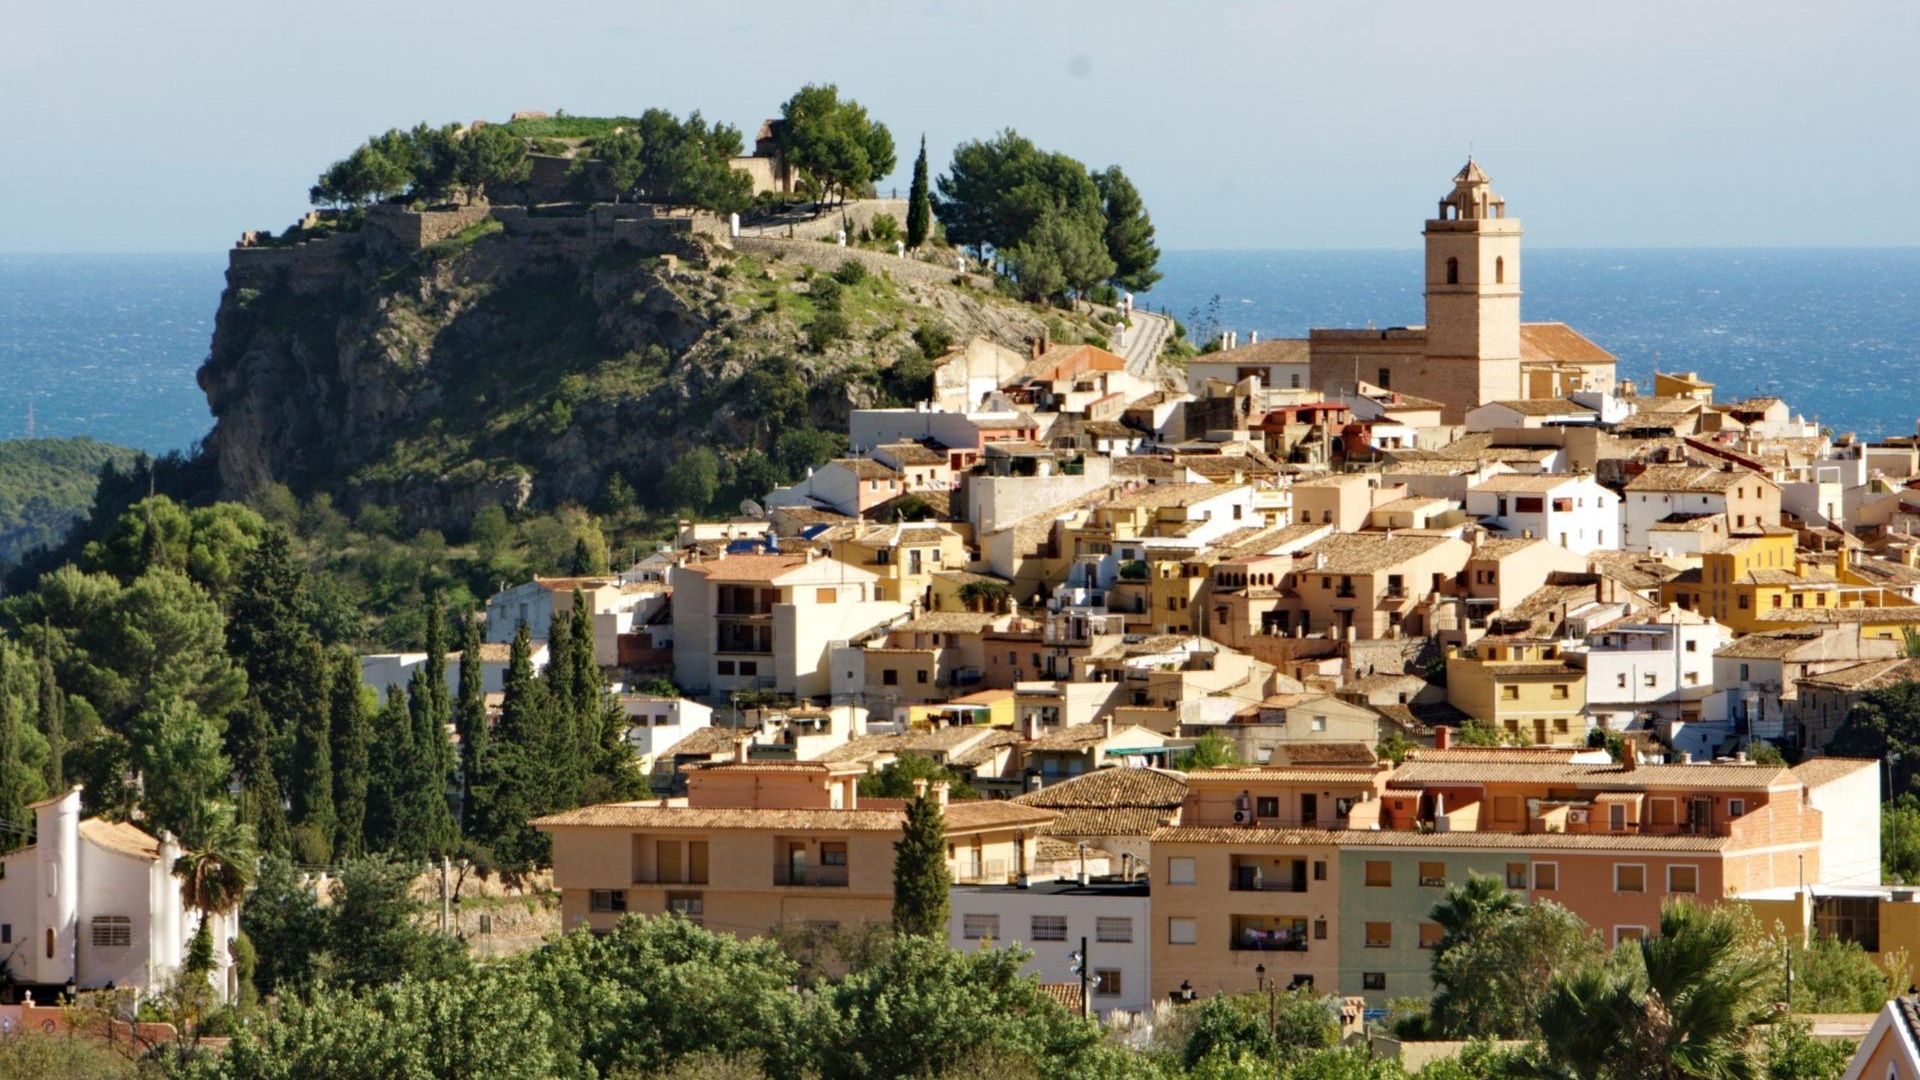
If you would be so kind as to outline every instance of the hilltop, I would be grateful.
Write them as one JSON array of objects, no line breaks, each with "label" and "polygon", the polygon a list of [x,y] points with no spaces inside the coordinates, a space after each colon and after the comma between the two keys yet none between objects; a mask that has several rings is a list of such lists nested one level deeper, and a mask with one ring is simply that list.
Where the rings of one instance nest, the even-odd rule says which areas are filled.
[{"label": "hilltop", "polygon": [[85,517],[92,506],[101,468],[109,463],[122,470],[132,463],[139,451],[85,437],[0,440],[0,564],[17,562],[30,550],[57,545],[74,525]]},{"label": "hilltop", "polygon": [[721,223],[633,204],[528,208],[496,205],[423,212],[387,206],[369,208],[357,229],[318,229],[310,240],[236,247],[210,355],[199,376],[217,423],[207,441],[228,492],[247,498],[277,482],[302,497],[328,492],[344,507],[392,504],[416,527],[458,528],[486,504],[538,509],[599,500],[612,489],[656,493],[677,464],[699,449],[715,452],[718,472],[695,479],[693,506],[735,504],[835,453],[851,408],[908,404],[924,395],[932,357],[976,334],[1016,348],[1044,332],[1058,340],[1107,339],[1092,317],[1027,305],[995,293],[985,279],[955,274],[949,253],[939,263],[785,237],[728,239]]}]

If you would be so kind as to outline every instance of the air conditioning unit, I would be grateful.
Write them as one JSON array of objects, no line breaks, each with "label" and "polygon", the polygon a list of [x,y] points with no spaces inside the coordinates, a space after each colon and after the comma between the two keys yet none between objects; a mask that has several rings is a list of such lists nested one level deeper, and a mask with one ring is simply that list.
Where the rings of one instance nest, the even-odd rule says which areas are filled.
[{"label": "air conditioning unit", "polygon": [[1236,810],[1234,814],[1234,822],[1237,824],[1250,824],[1254,821],[1254,816],[1250,811],[1244,810]]},{"label": "air conditioning unit", "polygon": [[1586,824],[1588,821],[1589,813],[1587,809],[1574,808],[1570,808],[1568,812],[1568,820],[1570,824]]}]

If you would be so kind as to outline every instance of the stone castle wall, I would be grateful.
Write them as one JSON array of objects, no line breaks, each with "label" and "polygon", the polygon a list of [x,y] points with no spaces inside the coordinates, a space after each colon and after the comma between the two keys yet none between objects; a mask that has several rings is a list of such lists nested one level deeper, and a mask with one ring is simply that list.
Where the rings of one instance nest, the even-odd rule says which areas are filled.
[{"label": "stone castle wall", "polygon": [[375,205],[366,209],[365,227],[375,229],[389,237],[404,250],[417,251],[484,221],[490,216],[491,208],[485,205],[461,207],[449,210],[415,211],[393,205]]}]

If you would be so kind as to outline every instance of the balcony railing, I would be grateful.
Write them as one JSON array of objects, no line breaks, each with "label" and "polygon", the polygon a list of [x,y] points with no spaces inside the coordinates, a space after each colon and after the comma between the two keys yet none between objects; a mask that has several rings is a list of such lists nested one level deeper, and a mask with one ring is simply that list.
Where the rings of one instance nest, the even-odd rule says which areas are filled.
[{"label": "balcony railing", "polygon": [[1295,893],[1303,893],[1308,891],[1308,883],[1302,880],[1283,879],[1279,880],[1267,879],[1251,879],[1237,876],[1229,882],[1229,891],[1246,892]]},{"label": "balcony railing", "polygon": [[778,886],[843,888],[849,885],[849,869],[843,866],[821,866],[801,868],[778,865],[774,873],[774,884]]},{"label": "balcony railing", "polygon": [[1244,932],[1234,935],[1230,945],[1230,951],[1283,952],[1308,952],[1308,943],[1304,936],[1268,937]]}]

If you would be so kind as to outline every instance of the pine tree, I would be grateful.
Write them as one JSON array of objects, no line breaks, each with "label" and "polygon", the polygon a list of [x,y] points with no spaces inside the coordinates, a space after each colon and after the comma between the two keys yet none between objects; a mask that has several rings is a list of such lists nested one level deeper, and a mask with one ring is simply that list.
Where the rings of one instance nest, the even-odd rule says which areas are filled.
[{"label": "pine tree", "polygon": [[906,244],[909,249],[917,249],[923,246],[930,232],[931,214],[926,141],[923,134],[911,181],[906,221]]},{"label": "pine tree", "polygon": [[289,793],[294,822],[302,839],[302,858],[327,863],[337,834],[333,756],[331,695],[334,681],[324,652],[318,642],[310,638],[304,649],[299,679],[308,688],[296,719],[292,765],[289,775]]},{"label": "pine tree", "polygon": [[333,662],[332,689],[329,696],[330,742],[333,752],[334,809],[336,828],[333,849],[336,858],[354,858],[365,854],[369,773],[369,720],[356,657],[343,651]]},{"label": "pine tree", "polygon": [[946,836],[943,812],[936,798],[923,792],[907,802],[903,836],[895,845],[893,926],[900,934],[945,937],[948,922],[950,878],[946,863]]},{"label": "pine tree", "polygon": [[44,648],[40,657],[39,680],[39,723],[48,745],[46,776],[48,791],[56,793],[66,790],[64,763],[66,736],[66,714],[65,699],[58,685],[50,655]]},{"label": "pine tree", "polygon": [[473,803],[478,797],[476,787],[482,775],[489,746],[490,732],[484,697],[484,668],[481,656],[481,638],[478,626],[472,618],[462,616],[458,641],[461,659],[453,717],[460,744],[461,808],[460,823],[464,831],[474,831]]}]

